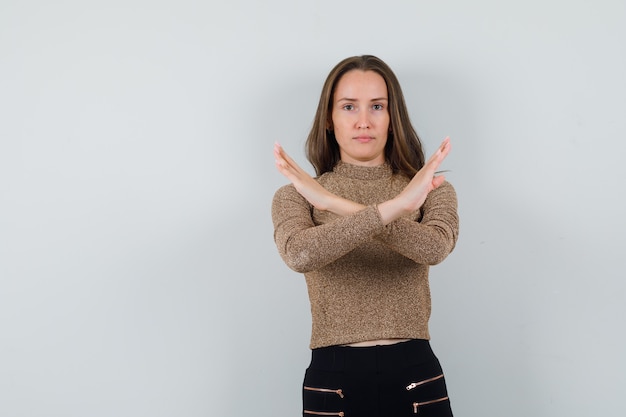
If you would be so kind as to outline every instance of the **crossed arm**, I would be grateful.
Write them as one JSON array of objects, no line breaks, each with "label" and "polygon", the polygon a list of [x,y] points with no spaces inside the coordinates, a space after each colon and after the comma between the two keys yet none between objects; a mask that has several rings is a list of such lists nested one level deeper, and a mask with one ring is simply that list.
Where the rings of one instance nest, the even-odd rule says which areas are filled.
[{"label": "crossed arm", "polygon": [[[282,187],[275,196],[272,210],[275,227],[275,238],[280,254],[289,266],[300,273],[317,269],[339,258],[374,237],[398,253],[419,263],[434,264],[441,262],[453,248],[458,234],[458,217],[456,211],[456,195],[451,185],[434,173],[450,150],[448,137],[440,147],[408,184],[396,197],[373,206],[365,206],[338,196],[328,191],[298,166],[279,145],[275,146],[274,153],[278,170],[290,180],[293,187]],[[336,215],[332,222],[315,226],[311,217],[310,206]],[[403,216],[414,212],[423,206],[424,216],[419,223]],[[433,190],[432,198],[426,199]]]},{"label": "crossed arm", "polygon": [[[404,190],[397,196],[390,200],[378,204],[378,208],[382,222],[386,225],[403,216],[413,212],[422,206],[429,192],[440,186],[445,180],[445,176],[435,175],[436,171],[451,149],[450,141],[447,136],[438,149],[425,164],[423,168],[416,174]],[[274,145],[274,153],[276,166],[279,171],[292,182],[296,189],[311,205],[320,210],[329,211],[341,216],[352,214],[364,209],[363,205],[340,197],[326,190],[292,160],[278,143]]]}]

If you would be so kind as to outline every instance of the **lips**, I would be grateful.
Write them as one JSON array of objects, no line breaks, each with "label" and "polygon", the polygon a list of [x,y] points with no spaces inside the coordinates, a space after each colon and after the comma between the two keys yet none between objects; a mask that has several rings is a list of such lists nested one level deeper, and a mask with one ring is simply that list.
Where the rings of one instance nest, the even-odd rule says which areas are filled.
[{"label": "lips", "polygon": [[359,136],[352,138],[362,143],[367,143],[375,139],[371,136],[361,135],[363,136]]}]

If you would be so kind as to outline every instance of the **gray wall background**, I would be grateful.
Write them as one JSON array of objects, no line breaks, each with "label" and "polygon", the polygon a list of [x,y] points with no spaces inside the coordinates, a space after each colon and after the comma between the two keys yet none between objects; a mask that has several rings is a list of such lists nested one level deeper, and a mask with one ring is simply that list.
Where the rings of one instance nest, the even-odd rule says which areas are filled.
[{"label": "gray wall background", "polygon": [[278,140],[309,170],[302,150],[324,78],[335,63],[348,56],[371,52],[388,62],[401,80],[416,128],[430,154],[446,134],[453,139],[453,152],[445,164],[460,197],[461,237],[455,252],[431,273],[433,296],[432,343],[444,366],[455,411],[460,416],[557,416],[618,415],[626,385],[625,341],[624,212],[626,81],[626,4],[622,1],[387,1],[195,1],[191,0],[27,1],[0,0],[0,402],[1,416],[294,416],[300,414],[300,385],[308,359],[309,309],[304,279],[281,262],[272,241],[270,203],[274,190],[286,182],[273,168],[272,144]]}]

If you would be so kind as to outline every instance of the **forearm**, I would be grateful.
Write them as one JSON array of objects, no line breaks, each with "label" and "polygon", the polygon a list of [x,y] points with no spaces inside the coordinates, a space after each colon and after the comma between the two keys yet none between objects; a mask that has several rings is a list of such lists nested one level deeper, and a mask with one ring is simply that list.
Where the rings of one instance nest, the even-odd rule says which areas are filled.
[{"label": "forearm", "polygon": [[[314,223],[311,213],[311,207],[292,187],[285,187],[278,191],[273,201],[272,214],[274,225],[274,237],[279,253],[288,266],[298,272],[306,272],[320,268],[334,261],[382,232],[384,227],[381,222],[379,213],[374,206],[362,206],[361,210],[343,215],[323,224]],[[355,206],[345,205],[345,210]]]},{"label": "forearm", "polygon": [[[432,265],[440,263],[454,248],[458,235],[458,222],[456,194],[452,186],[448,183],[444,183],[430,193],[429,197],[424,201],[423,208],[424,216],[419,222],[407,216],[418,211],[404,205],[406,200],[400,195],[376,205],[382,223],[385,227],[384,231],[375,237],[400,254],[418,263]],[[340,197],[335,196],[328,200],[327,210],[339,216],[350,216],[366,208],[366,206]]]},{"label": "forearm", "polygon": [[458,238],[459,226],[459,220],[457,210],[457,198],[453,187],[448,183],[444,183],[441,187],[432,191],[422,208],[422,215],[420,219],[413,219],[406,217],[395,220],[385,228],[385,232],[378,235],[377,239],[404,256],[418,263],[432,265],[437,264],[444,260],[453,249]]},{"label": "forearm", "polygon": [[[394,198],[383,202],[376,205],[383,225],[387,225],[396,220],[410,213],[410,211],[403,207],[401,200],[397,198]],[[340,216],[347,216],[358,212],[366,208],[366,206],[337,196],[334,196],[328,200],[328,205],[326,210]]]},{"label": "forearm", "polygon": [[458,230],[449,225],[438,222],[434,222],[427,224],[422,224],[412,220],[406,219],[398,219],[388,226],[386,232],[379,234],[376,238],[398,253],[412,260],[417,263],[428,265],[435,265],[443,261],[454,248],[458,235]]}]

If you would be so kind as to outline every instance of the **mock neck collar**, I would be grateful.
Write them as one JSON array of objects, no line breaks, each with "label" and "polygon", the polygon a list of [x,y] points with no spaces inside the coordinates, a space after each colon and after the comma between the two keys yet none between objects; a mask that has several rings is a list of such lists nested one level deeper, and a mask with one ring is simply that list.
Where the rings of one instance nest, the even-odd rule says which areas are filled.
[{"label": "mock neck collar", "polygon": [[374,180],[387,178],[392,176],[392,170],[390,165],[386,162],[384,164],[376,166],[366,166],[354,165],[340,161],[334,166],[333,172],[342,176],[353,179],[364,180]]}]

